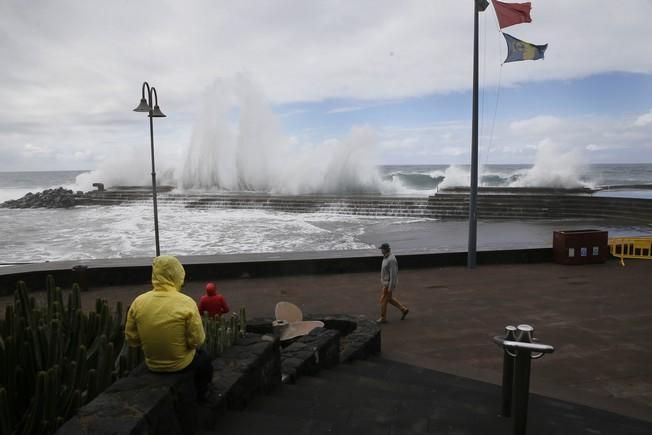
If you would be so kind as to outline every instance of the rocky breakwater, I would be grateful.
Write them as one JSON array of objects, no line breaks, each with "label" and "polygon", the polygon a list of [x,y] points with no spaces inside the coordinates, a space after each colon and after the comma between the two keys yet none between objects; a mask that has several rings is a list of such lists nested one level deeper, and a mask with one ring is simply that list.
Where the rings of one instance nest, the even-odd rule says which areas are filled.
[{"label": "rocky breakwater", "polygon": [[30,192],[21,198],[14,200],[10,200],[0,204],[0,207],[7,208],[69,208],[84,203],[92,192],[85,193],[81,191],[74,192],[70,190],[59,187],[60,188],[48,189],[38,193],[34,193]]}]

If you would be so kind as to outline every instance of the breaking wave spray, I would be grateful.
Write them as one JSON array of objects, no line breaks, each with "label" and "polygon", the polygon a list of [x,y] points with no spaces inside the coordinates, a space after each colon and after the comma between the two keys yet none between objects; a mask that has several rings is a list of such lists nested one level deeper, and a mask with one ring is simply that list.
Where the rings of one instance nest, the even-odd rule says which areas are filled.
[{"label": "breaking wave spray", "polygon": [[196,120],[183,164],[178,169],[178,187],[184,190],[251,191],[290,194],[316,194],[377,193],[391,191],[393,187],[382,180],[377,169],[375,133],[369,127],[354,127],[348,137],[341,140],[329,140],[319,144],[296,144],[282,132],[277,116],[271,109],[261,91],[245,76],[241,75],[232,80],[217,80],[204,94],[203,109]]}]

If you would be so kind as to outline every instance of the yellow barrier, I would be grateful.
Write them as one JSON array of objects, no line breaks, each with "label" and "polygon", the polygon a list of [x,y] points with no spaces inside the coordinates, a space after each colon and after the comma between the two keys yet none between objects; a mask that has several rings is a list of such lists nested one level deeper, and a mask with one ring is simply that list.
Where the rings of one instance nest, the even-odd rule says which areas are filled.
[{"label": "yellow barrier", "polygon": [[620,258],[620,264],[624,267],[624,258],[643,259],[652,260],[652,237],[618,237],[609,239],[609,250],[612,256]]}]

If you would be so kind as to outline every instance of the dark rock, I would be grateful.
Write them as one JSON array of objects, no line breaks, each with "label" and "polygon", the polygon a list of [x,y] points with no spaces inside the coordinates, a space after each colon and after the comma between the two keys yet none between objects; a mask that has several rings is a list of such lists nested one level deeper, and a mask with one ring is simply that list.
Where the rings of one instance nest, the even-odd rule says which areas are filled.
[{"label": "dark rock", "polygon": [[75,192],[60,187],[55,189],[48,189],[36,194],[30,192],[21,198],[14,200],[10,200],[0,204],[0,207],[7,208],[69,208],[74,207],[77,203],[82,202],[86,195],[80,191]]}]

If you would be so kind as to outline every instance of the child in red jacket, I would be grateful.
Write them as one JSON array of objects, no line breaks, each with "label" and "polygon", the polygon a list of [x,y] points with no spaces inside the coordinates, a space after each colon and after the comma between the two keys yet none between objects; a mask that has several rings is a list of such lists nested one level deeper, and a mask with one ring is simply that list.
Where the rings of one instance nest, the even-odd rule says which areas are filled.
[{"label": "child in red jacket", "polygon": [[199,307],[199,312],[203,315],[205,311],[211,317],[220,316],[230,311],[229,307],[222,295],[217,293],[217,286],[212,282],[206,283],[206,295],[204,295],[200,298]]}]

